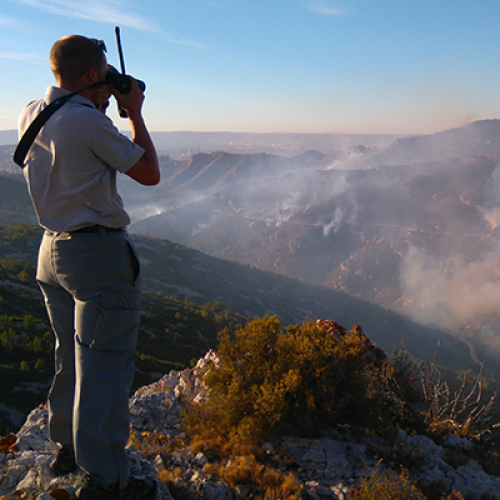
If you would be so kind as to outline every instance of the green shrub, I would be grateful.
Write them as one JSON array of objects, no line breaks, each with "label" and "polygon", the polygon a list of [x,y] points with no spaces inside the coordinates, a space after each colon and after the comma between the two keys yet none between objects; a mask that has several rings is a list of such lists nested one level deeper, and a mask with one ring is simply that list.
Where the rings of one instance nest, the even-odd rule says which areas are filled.
[{"label": "green shrub", "polygon": [[232,339],[227,329],[219,335],[220,346],[218,352],[220,364],[217,369],[208,369],[202,377],[210,392],[210,400],[202,405],[190,406],[186,413],[187,421],[193,425],[204,421],[207,425],[217,425],[218,429],[227,435],[234,433],[246,442],[257,443],[274,433],[293,430],[310,435],[320,432],[324,426],[346,423],[362,428],[373,427],[379,419],[380,398],[368,373],[364,356],[371,347],[362,339],[362,331],[358,326],[349,332],[339,326],[339,332],[327,333],[310,321],[280,331],[280,324],[276,317],[251,321],[246,327],[238,329]]},{"label": "green shrub", "polygon": [[[331,321],[321,321],[317,324],[309,320],[301,324],[281,329],[279,320],[274,316],[255,320],[231,334],[226,327],[219,336],[219,366],[209,366],[201,376],[209,391],[209,399],[205,403],[193,405],[186,402],[185,414],[188,425],[205,425],[218,428],[226,437],[234,434],[247,443],[257,444],[274,435],[287,433],[312,437],[319,436],[329,427],[347,423],[355,430],[395,433],[400,428],[421,434],[453,434],[482,436],[489,430],[480,428],[488,418],[494,398],[482,408],[478,407],[481,393],[481,376],[477,379],[469,394],[465,389],[465,379],[459,391],[452,398],[447,385],[440,380],[436,366],[437,351],[434,363],[417,363],[403,347],[390,358],[383,351],[372,344],[356,324],[350,331]],[[420,460],[417,455],[407,455],[402,447],[398,463],[414,466]]]},{"label": "green shrub", "polygon": [[372,380],[376,386],[376,390],[379,395],[384,414],[388,423],[404,429],[408,432],[426,433],[427,427],[424,417],[426,408],[420,377],[422,364],[415,360],[405,348],[403,343],[399,351],[394,350],[391,357],[385,360],[380,367],[374,367],[374,373],[372,373]]}]

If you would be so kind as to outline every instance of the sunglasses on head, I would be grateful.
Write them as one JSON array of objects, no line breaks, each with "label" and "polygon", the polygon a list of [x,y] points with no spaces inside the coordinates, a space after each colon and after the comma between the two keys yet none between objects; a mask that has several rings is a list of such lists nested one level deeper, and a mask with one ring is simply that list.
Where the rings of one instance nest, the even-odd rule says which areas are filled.
[{"label": "sunglasses on head", "polygon": [[107,50],[104,41],[99,39],[91,39],[96,43],[97,47],[97,51],[89,61],[82,72],[81,72],[80,76],[83,76],[86,72],[91,66],[98,56],[99,57],[103,52],[107,52]]}]

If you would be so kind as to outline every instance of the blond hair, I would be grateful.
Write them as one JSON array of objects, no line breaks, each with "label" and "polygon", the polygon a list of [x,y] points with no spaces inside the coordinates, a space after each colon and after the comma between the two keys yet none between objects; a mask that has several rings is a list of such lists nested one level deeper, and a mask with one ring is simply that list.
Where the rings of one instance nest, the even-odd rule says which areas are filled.
[{"label": "blond hair", "polygon": [[[53,44],[50,54],[50,64],[52,72],[56,78],[67,82],[72,82],[78,79],[98,50],[98,46],[94,40],[80,35],[70,35],[62,38]],[[100,54],[95,61],[97,63],[103,59],[104,55]]]}]

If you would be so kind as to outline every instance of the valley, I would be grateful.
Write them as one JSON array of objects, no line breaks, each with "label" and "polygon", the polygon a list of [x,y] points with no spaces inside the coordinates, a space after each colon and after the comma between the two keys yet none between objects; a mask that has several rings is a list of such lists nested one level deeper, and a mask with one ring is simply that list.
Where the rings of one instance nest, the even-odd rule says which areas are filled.
[{"label": "valley", "polygon": [[[429,136],[395,139],[388,145],[381,142],[339,145],[282,156],[266,152],[210,151],[178,156],[160,155],[162,181],[155,189],[140,186],[120,175],[119,190],[133,221],[130,229],[142,261],[145,308],[138,359],[137,385],[147,383],[174,367],[184,367],[217,345],[217,332],[257,316],[277,315],[284,326],[309,319],[332,319],[348,327],[358,323],[373,342],[390,352],[402,345],[418,359],[431,360],[440,341],[439,363],[453,370],[479,370],[483,364],[486,377],[497,378],[500,346],[498,301],[500,297],[499,243],[500,199],[500,171],[497,167],[500,151],[500,121],[490,120]],[[45,335],[49,328],[33,276],[40,233],[22,176],[9,165],[12,147],[3,147],[0,160],[6,168],[0,182],[0,256],[10,267],[28,263],[30,271],[21,278],[10,270],[0,279],[1,313],[13,318],[11,327],[21,339],[26,315],[37,318],[30,335]],[[50,367],[50,354],[38,357],[20,352],[14,364],[7,356],[4,369],[16,373],[15,363],[26,361],[22,382],[47,381],[51,374],[34,369],[39,358]],[[45,395],[23,390],[0,397],[0,415],[26,409]],[[14,396],[15,405],[4,403]]]},{"label": "valley", "polygon": [[[205,160],[203,169],[198,165],[194,176],[199,184],[194,187],[187,172],[201,157],[171,173],[147,202],[156,206],[156,214],[134,222],[130,231],[160,238],[167,238],[220,258],[235,260],[262,269],[309,281],[336,289],[406,315],[415,320],[468,337],[480,336],[494,346],[497,317],[493,296],[499,292],[496,269],[499,237],[497,229],[497,154],[449,159],[404,166],[376,166],[371,169],[325,170],[325,156],[298,171],[296,160],[291,159],[285,175],[281,165],[274,178],[270,173],[274,160],[262,159],[270,168],[252,178],[246,173],[237,174],[241,159],[220,155]],[[201,187],[200,172],[206,177],[220,160],[233,177],[242,176],[238,181],[225,175],[215,176],[205,188]],[[478,295],[475,300],[469,300],[469,276],[477,271],[481,277],[473,280]],[[447,296],[440,291],[451,288],[455,291]],[[181,172],[185,181],[179,185]]]}]

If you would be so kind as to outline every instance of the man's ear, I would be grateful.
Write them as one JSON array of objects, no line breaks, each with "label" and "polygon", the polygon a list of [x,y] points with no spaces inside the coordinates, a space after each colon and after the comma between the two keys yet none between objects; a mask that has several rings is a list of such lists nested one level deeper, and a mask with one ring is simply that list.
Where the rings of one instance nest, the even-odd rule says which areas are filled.
[{"label": "man's ear", "polygon": [[100,80],[100,72],[97,66],[93,66],[87,71],[88,76],[92,83],[94,83]]}]

